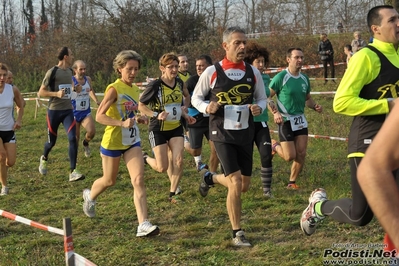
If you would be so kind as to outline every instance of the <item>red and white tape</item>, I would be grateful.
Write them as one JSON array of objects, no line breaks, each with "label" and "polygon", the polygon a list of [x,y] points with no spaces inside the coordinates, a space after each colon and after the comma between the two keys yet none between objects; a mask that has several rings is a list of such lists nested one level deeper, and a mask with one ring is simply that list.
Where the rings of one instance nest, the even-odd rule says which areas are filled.
[{"label": "red and white tape", "polygon": [[[72,265],[79,266],[95,266],[97,265],[82,256],[74,252],[73,244],[72,235],[66,237],[66,233],[64,230],[45,225],[17,215],[11,213],[0,209],[0,215],[4,217],[24,224],[30,226],[46,231],[58,234],[64,236],[64,250],[68,258],[74,257],[74,264]],[[69,265],[71,264],[66,264]]]},{"label": "red and white tape", "polygon": [[[316,135],[308,134],[308,137],[310,137],[318,139],[324,139],[335,140],[346,141],[347,143],[348,139],[349,138],[336,137],[330,136]],[[274,130],[270,130],[270,132],[274,133],[278,133],[278,131]]]},{"label": "red and white tape", "polygon": [[[264,72],[268,74],[273,73],[277,73],[282,71],[288,67],[280,67],[278,68],[268,69]],[[302,70],[311,69],[315,69],[324,67],[323,66],[323,64],[318,64],[316,65],[308,65],[302,66]],[[347,64],[344,62],[340,62],[338,63],[334,63],[334,65],[342,65]]]},{"label": "red and white tape", "polygon": [[30,226],[35,227],[42,230],[47,231],[58,234],[64,236],[64,231],[61,229],[60,229],[45,225],[39,223],[25,218],[11,213],[3,210],[0,210],[0,215],[7,218]]}]

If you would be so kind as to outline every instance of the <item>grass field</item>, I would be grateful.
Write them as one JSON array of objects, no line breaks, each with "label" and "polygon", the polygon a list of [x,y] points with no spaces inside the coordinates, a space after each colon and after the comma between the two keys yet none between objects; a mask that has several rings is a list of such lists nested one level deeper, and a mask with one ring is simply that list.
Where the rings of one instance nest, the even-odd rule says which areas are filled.
[{"label": "grass field", "polygon": [[[145,177],[151,222],[160,226],[161,235],[151,238],[135,238],[137,223],[132,197],[132,188],[126,167],[121,165],[116,185],[105,192],[97,198],[96,217],[92,219],[86,217],[82,210],[82,190],[91,186],[94,180],[102,175],[101,159],[98,151],[104,127],[97,124],[97,135],[91,143],[92,157],[85,158],[80,145],[77,167],[87,176],[85,180],[72,183],[68,182],[68,170],[67,141],[63,127],[59,128],[59,138],[49,157],[49,173],[42,177],[38,171],[39,158],[46,140],[45,108],[39,108],[38,117],[34,119],[34,101],[29,101],[25,112],[23,128],[17,133],[18,149],[17,163],[9,172],[10,195],[0,198],[0,209],[5,210],[52,227],[62,228],[62,218],[71,217],[75,251],[98,265],[323,265],[323,252],[334,244],[351,243],[359,244],[372,243],[382,243],[383,231],[375,219],[367,227],[356,227],[337,223],[327,218],[318,228],[315,234],[310,237],[305,236],[299,226],[300,215],[307,205],[309,193],[317,187],[325,188],[330,198],[350,197],[350,178],[347,158],[347,143],[343,141],[310,138],[305,168],[298,179],[299,191],[287,191],[285,187],[289,176],[290,164],[275,156],[273,163],[274,173],[272,186],[274,199],[264,199],[261,188],[259,155],[255,151],[253,177],[250,190],[242,196],[243,213],[242,226],[253,247],[238,249],[231,246],[231,229],[225,205],[226,190],[221,187],[212,188],[207,197],[203,199],[198,192],[199,177],[195,169],[192,158],[186,153],[184,174],[181,186],[184,191],[180,198],[184,201],[177,206],[167,202],[169,182],[165,174],[156,173],[146,165]],[[0,265],[65,265],[63,237],[0,217]],[[320,115],[310,109],[306,110],[310,134],[340,137],[347,137],[351,119],[332,112],[333,95],[314,95],[315,100],[324,107],[324,112]],[[321,82],[312,81],[313,91],[334,90],[335,85],[323,86]],[[150,151],[146,131],[143,127],[141,133],[145,150]],[[204,159],[208,159],[208,146],[205,144]],[[273,122],[268,122],[272,130],[276,128]]]}]

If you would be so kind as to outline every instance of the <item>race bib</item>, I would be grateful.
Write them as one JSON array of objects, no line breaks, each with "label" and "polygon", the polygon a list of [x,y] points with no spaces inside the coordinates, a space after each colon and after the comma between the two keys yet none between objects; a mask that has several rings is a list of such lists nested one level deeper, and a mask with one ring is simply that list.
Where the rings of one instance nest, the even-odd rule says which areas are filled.
[{"label": "race bib", "polygon": [[229,130],[242,130],[248,128],[249,115],[249,111],[250,111],[247,105],[225,105],[224,108],[224,129]]},{"label": "race bib", "polygon": [[63,90],[65,91],[65,95],[61,98],[64,99],[71,99],[72,89],[72,84],[60,84],[59,86],[59,90]]},{"label": "race bib", "polygon": [[134,123],[134,125],[130,128],[121,128],[122,132],[122,144],[126,146],[130,146],[140,141],[139,132],[139,128],[138,128],[136,123]]},{"label": "race bib", "polygon": [[299,115],[290,115],[289,118],[292,130],[293,131],[297,131],[308,127],[308,124],[306,119],[303,113]]},{"label": "race bib", "polygon": [[173,104],[166,104],[165,106],[165,110],[168,114],[166,121],[176,121],[180,120],[182,112],[181,108],[181,104],[180,103],[177,103]]},{"label": "race bib", "polygon": [[79,111],[84,111],[88,109],[89,105],[89,100],[91,99],[87,100],[89,99],[83,99],[77,98],[76,101],[76,110]]}]

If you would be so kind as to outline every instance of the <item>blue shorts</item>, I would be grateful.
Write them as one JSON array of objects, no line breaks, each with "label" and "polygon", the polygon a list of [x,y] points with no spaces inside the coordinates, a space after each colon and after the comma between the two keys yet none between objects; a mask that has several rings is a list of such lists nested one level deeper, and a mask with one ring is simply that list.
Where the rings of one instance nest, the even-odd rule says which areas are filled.
[{"label": "blue shorts", "polygon": [[100,149],[101,154],[103,154],[103,155],[116,158],[117,157],[121,157],[126,151],[132,149],[130,148],[139,147],[141,146],[141,142],[139,141],[128,148],[123,150],[110,150],[106,149],[101,146]]},{"label": "blue shorts", "polygon": [[81,123],[87,116],[91,115],[91,111],[90,108],[84,111],[76,111],[74,110],[73,112],[75,119],[77,123]]}]

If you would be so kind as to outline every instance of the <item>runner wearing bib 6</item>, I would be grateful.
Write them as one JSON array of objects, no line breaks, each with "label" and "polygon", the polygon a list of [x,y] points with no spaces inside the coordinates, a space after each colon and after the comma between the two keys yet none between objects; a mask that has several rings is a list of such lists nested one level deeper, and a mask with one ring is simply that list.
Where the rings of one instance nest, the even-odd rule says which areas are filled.
[{"label": "runner wearing bib 6", "polygon": [[172,53],[166,53],[160,59],[159,66],[162,73],[161,77],[151,82],[144,91],[140,98],[139,109],[141,113],[151,117],[149,125],[149,139],[155,158],[151,158],[147,154],[143,154],[145,162],[158,172],[167,172],[170,181],[169,200],[172,203],[177,203],[176,194],[180,194],[180,188],[178,189],[179,183],[183,173],[183,154],[184,152],[183,129],[181,122],[181,116],[190,124],[195,123],[195,119],[187,114],[187,108],[190,104],[190,96],[183,81],[179,77],[177,79],[179,63],[178,57]]}]

